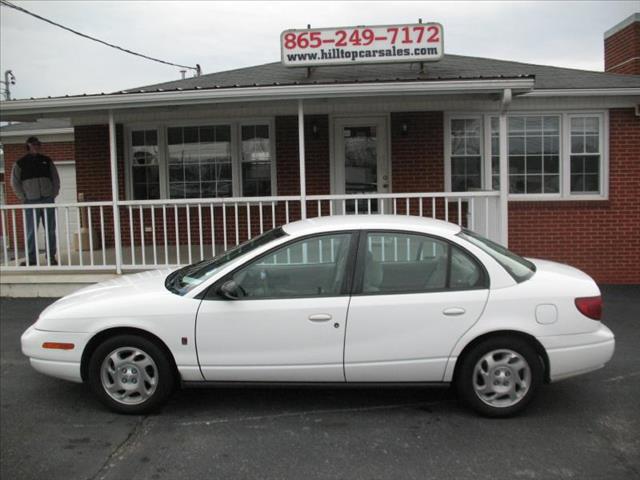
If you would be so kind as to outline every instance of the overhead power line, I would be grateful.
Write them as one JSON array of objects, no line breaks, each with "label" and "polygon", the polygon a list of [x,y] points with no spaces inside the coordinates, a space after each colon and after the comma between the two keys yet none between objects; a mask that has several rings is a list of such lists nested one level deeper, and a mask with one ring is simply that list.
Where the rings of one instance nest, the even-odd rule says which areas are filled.
[{"label": "overhead power line", "polygon": [[199,77],[201,71],[200,65],[192,66],[183,65],[170,62],[159,59],[142,54],[133,51],[110,43],[83,33],[55,22],[39,15],[29,11],[6,0],[0,0],[2,5],[27,14],[33,17],[50,24],[75,34],[82,37],[121,51],[130,54],[149,60],[168,65],[194,70]]}]

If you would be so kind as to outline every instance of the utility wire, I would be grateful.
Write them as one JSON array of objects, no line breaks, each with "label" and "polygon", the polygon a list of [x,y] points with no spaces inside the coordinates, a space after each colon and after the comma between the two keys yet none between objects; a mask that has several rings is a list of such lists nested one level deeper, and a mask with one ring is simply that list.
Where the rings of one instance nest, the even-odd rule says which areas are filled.
[{"label": "utility wire", "polygon": [[166,61],[138,53],[122,47],[109,43],[105,41],[80,32],[68,27],[62,25],[39,15],[29,11],[6,0],[0,0],[0,4],[24,13],[50,24],[85,38],[102,44],[121,51],[153,61],[168,65],[194,70],[199,77],[201,70],[200,65],[197,64],[195,67],[178,64]]}]

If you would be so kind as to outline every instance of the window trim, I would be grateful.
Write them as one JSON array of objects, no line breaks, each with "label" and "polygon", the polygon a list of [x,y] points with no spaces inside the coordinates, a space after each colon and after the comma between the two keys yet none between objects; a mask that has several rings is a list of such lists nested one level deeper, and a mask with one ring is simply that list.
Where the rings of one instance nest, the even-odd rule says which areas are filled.
[{"label": "window trim", "polygon": [[[475,255],[462,245],[443,237],[426,233],[407,230],[390,230],[368,229],[360,231],[352,289],[351,296],[358,296],[404,295],[427,294],[482,290],[489,290],[491,285],[491,278],[484,264]],[[439,241],[447,245],[447,268],[446,285],[450,285],[450,278],[452,251],[453,248],[457,248],[470,257],[480,268],[482,279],[482,283],[480,286],[471,288],[451,288],[447,286],[438,289],[396,292],[363,292],[364,274],[367,247],[366,243],[369,234],[397,234],[421,236]]]},{"label": "window trim", "polygon": [[[548,116],[555,115],[560,117],[560,140],[559,149],[560,171],[560,193],[524,194],[508,193],[508,201],[600,201],[609,200],[609,110],[583,110],[571,109],[567,110],[515,110],[507,112],[507,116]],[[575,117],[598,117],[600,122],[601,157],[600,162],[600,193],[571,193],[570,188],[570,119]],[[483,129],[481,151],[483,173],[482,178],[482,191],[491,191],[491,117],[499,117],[499,112],[458,112],[452,111],[444,113],[444,159],[445,191],[454,193],[451,188],[451,119],[480,118],[484,119],[481,123]]]},{"label": "window trim", "polygon": [[230,142],[232,174],[232,198],[254,198],[242,196],[241,139],[241,126],[248,125],[266,124],[269,129],[270,150],[271,158],[271,196],[277,196],[276,143],[275,117],[249,117],[239,119],[215,119],[185,120],[132,123],[126,124],[123,129],[124,139],[125,196],[127,201],[138,201],[133,198],[132,149],[131,132],[138,130],[156,130],[158,137],[158,150],[160,197],[157,201],[172,200],[169,196],[168,133],[168,128],[177,127],[230,126]]}]

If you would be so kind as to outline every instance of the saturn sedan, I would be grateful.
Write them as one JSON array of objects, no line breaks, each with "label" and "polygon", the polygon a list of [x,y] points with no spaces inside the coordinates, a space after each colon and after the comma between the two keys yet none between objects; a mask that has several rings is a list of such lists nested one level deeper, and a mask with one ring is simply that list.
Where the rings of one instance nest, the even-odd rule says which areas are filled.
[{"label": "saturn sedan", "polygon": [[592,278],[573,267],[548,261],[522,258],[493,242],[453,224],[418,217],[373,215],[328,217],[292,223],[266,233],[218,257],[178,269],[129,275],[86,288],[52,303],[22,336],[22,350],[37,371],[62,379],[87,383],[104,404],[116,412],[137,414],[152,411],[165,402],[177,386],[272,383],[335,385],[421,385],[453,383],[461,400],[480,414],[497,417],[519,413],[533,398],[541,385],[604,367],[614,353],[614,335],[601,321],[601,293]]}]

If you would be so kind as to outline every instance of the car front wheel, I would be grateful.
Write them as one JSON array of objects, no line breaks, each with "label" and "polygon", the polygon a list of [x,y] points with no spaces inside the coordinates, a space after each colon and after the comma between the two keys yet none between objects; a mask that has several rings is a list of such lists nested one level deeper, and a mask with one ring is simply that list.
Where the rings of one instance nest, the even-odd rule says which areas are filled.
[{"label": "car front wheel", "polygon": [[480,414],[492,417],[505,417],[521,412],[533,398],[542,382],[543,372],[542,364],[534,348],[524,340],[516,337],[495,337],[480,342],[464,355],[459,373],[456,379],[458,394],[465,403]]},{"label": "car front wheel", "polygon": [[164,404],[173,391],[176,379],[172,365],[163,350],[155,343],[144,337],[133,335],[120,335],[108,339],[99,345],[90,357],[88,381],[91,388],[101,401],[112,410],[119,413],[136,414],[149,413]]}]

